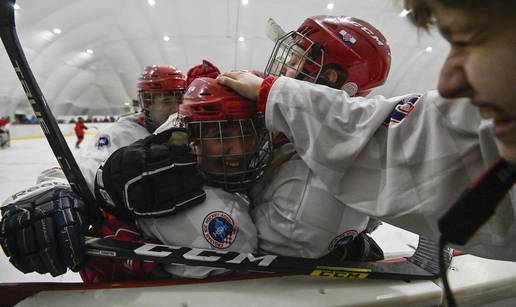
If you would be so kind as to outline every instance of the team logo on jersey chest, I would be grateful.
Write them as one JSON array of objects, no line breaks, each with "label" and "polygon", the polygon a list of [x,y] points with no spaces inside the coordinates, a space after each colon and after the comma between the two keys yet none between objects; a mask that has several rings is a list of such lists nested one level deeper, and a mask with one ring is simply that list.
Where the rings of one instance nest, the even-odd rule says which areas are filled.
[{"label": "team logo on jersey chest", "polygon": [[350,242],[359,234],[356,230],[349,230],[334,238],[328,247],[328,250],[332,250],[348,244]]},{"label": "team logo on jersey chest", "polygon": [[205,238],[214,248],[224,249],[230,246],[234,241],[236,237],[238,231],[238,227],[230,216],[224,212],[219,211],[215,211],[208,214],[204,219],[202,225],[202,230]]}]

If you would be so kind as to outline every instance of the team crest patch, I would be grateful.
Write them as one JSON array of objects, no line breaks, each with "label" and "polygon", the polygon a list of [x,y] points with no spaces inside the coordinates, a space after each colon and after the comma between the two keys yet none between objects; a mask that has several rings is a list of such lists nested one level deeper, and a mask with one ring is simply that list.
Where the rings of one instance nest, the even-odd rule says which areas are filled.
[{"label": "team crest patch", "polygon": [[404,98],[399,101],[389,116],[384,120],[383,125],[386,126],[395,125],[399,124],[402,120],[410,114],[415,107],[415,105],[420,99],[422,95],[412,95]]},{"label": "team crest patch", "polygon": [[202,225],[202,230],[205,238],[214,248],[224,249],[230,246],[234,241],[236,237],[238,230],[237,226],[229,215],[224,212],[219,211],[215,211],[208,214],[204,219]]},{"label": "team crest patch", "polygon": [[338,248],[347,244],[353,240],[358,234],[359,233],[355,230],[349,230],[334,238],[328,247],[328,250],[332,250],[336,248]]},{"label": "team crest patch", "polygon": [[105,148],[109,148],[110,146],[110,139],[109,135],[100,135],[97,141],[96,145],[97,149]]},{"label": "team crest patch", "polygon": [[343,30],[342,29],[339,33],[339,37],[347,46],[355,44],[357,40],[349,33]]}]

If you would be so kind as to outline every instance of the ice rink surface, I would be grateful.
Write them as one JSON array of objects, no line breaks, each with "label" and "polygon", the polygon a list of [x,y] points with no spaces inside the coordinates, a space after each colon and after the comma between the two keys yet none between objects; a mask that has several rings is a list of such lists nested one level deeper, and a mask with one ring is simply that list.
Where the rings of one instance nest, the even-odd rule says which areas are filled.
[{"label": "ice rink surface", "polygon": [[[10,148],[0,149],[0,201],[3,202],[10,195],[35,183],[38,176],[43,170],[58,165],[57,161],[54,156],[45,138],[37,138],[25,140],[12,140]],[[383,225],[372,234],[384,251],[386,257],[393,257],[410,254],[413,250],[410,246],[417,246],[417,235],[408,232],[390,225]],[[41,275],[36,273],[24,274],[16,270],[9,262],[3,252],[0,252],[0,282],[45,281],[80,281],[79,275],[75,273],[70,273],[54,278],[49,275]],[[75,137],[66,137],[67,142],[73,154],[76,150],[74,147],[75,141]],[[85,146],[87,142],[91,141],[93,137],[87,135],[81,146]]]}]

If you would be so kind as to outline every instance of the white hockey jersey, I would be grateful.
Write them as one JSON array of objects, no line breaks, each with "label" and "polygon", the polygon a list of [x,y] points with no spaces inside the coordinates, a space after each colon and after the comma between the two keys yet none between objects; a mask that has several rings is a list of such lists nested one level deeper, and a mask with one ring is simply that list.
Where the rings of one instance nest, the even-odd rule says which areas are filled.
[{"label": "white hockey jersey", "polygon": [[[329,192],[318,176],[311,171],[303,160],[294,152],[292,144],[286,143],[274,152],[274,161],[260,181],[253,186],[250,196],[253,200],[253,206],[252,216],[258,232],[259,247],[262,252],[298,257],[317,258],[325,255],[335,248],[351,242],[358,234],[366,229],[369,220],[368,216],[344,205]],[[291,158],[276,166],[275,162],[289,157]]]},{"label": "white hockey jersey", "polygon": [[[144,138],[150,134],[146,128],[139,124],[141,114],[133,114],[121,118],[112,125],[98,132],[94,138],[86,141],[79,151],[75,154],[75,158],[89,188],[93,192],[95,176],[97,170],[104,160],[108,158],[111,153],[140,139]],[[69,186],[69,185],[62,171],[58,166],[44,171],[37,178],[36,185],[27,188],[12,195],[3,202],[6,204],[21,199],[30,193],[30,195],[41,193],[57,185],[64,186]],[[31,192],[38,191],[35,193]]]},{"label": "white hockey jersey", "polygon": [[97,169],[113,152],[120,148],[131,144],[150,135],[147,129],[139,123],[141,114],[133,114],[121,118],[111,126],[99,131],[93,140],[88,140],[75,155],[78,164],[83,174],[90,189],[93,191],[93,186]]},{"label": "white hockey jersey", "polygon": [[[202,203],[183,210],[170,216],[155,218],[138,218],[137,223],[140,229],[145,233],[168,245],[220,250],[234,251],[243,253],[248,252],[256,252],[257,246],[257,240],[256,229],[249,214],[249,202],[246,196],[236,193],[230,193],[218,188],[203,186],[206,193],[206,200]],[[231,272],[225,269],[183,265],[178,263],[170,265],[164,265],[164,269],[176,277],[199,278],[204,278],[210,275],[218,275]]]},{"label": "white hockey jersey", "polygon": [[[492,163],[498,158],[496,143],[490,131],[491,122],[481,119],[478,110],[465,99],[450,100],[442,98],[434,91],[389,98],[378,96],[369,99],[360,97],[350,98],[345,92],[292,79],[281,77],[274,84],[268,96],[266,111],[266,124],[269,130],[283,132],[295,145],[295,150],[338,200],[352,208],[408,230],[438,239],[439,233],[437,221],[457,199],[463,190],[467,187]],[[515,187],[498,208],[496,213],[473,237],[462,249],[468,252],[486,257],[516,261]]]}]

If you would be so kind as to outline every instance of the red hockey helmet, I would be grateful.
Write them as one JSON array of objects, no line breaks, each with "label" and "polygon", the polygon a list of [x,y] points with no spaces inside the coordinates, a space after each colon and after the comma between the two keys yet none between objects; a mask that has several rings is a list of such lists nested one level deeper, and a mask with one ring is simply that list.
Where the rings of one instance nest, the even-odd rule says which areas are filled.
[{"label": "red hockey helmet", "polygon": [[214,79],[202,77],[194,80],[190,85],[179,108],[179,117],[190,133],[190,140],[194,143],[200,166],[211,184],[229,191],[243,191],[249,188],[251,184],[261,176],[270,161],[272,149],[270,140],[263,121],[263,116],[258,115],[255,104],[239,95],[225,86],[221,85]]},{"label": "red hockey helmet", "polygon": [[137,83],[139,104],[145,115],[145,123],[148,129],[153,130],[155,129],[157,125],[152,118],[150,114],[150,109],[157,96],[160,97],[162,103],[176,103],[180,104],[186,87],[186,77],[177,68],[170,66],[160,66],[155,65],[151,66],[146,66]]},{"label": "red hockey helmet", "polygon": [[[265,74],[280,76],[285,66],[296,70],[296,78],[315,83],[325,83],[321,77],[321,72],[328,67],[336,67],[342,69],[344,73],[338,83],[332,86],[346,90],[351,95],[358,95],[365,96],[375,87],[382,85],[386,80],[390,67],[391,60],[390,49],[385,38],[380,31],[367,22],[356,18],[343,16],[314,16],[306,19],[296,31],[289,32],[277,41],[265,70]],[[300,65],[294,65],[288,64],[292,57],[298,57]]]},{"label": "red hockey helmet", "polygon": [[174,67],[168,66],[158,66],[154,65],[145,67],[144,71],[140,77],[137,85],[140,101],[142,108],[149,107],[152,103],[152,95],[169,95],[182,97],[186,87],[186,77],[179,70]]}]

